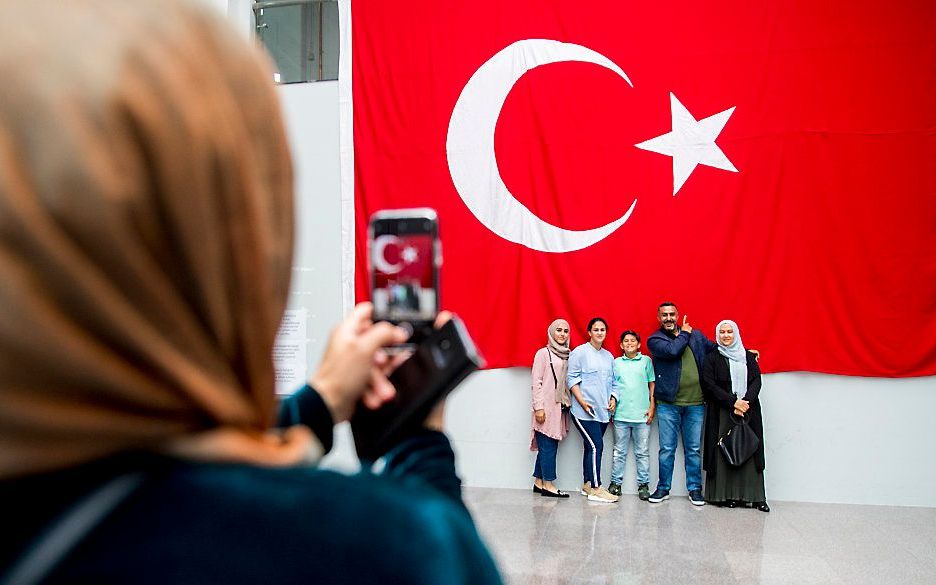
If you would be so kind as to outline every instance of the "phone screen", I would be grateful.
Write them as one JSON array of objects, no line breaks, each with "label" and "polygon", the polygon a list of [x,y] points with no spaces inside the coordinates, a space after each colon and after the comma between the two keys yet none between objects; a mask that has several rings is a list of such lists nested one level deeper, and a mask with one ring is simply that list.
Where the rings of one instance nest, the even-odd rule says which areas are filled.
[{"label": "phone screen", "polygon": [[377,318],[398,322],[408,321],[427,322],[434,319],[438,309],[436,265],[434,257],[435,243],[434,229],[411,234],[414,225],[419,227],[433,225],[426,220],[411,218],[406,221],[399,219],[377,221],[374,225],[373,241],[371,247],[371,264],[373,272],[373,301]]}]

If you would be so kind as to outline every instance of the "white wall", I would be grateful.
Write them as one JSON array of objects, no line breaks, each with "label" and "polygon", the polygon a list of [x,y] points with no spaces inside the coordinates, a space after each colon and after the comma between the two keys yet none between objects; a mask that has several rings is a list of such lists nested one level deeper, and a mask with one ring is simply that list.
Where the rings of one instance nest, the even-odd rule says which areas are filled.
[{"label": "white wall", "polygon": [[[765,375],[762,397],[765,421],[767,495],[770,499],[845,503],[936,506],[936,470],[929,424],[936,409],[936,378],[886,379],[857,378],[803,373]],[[310,318],[309,357],[312,363],[319,359],[328,330],[341,318],[338,96],[337,81],[280,86],[292,146],[297,180],[299,237],[290,305],[308,309]],[[529,371],[526,367],[474,373],[449,400],[446,421],[456,449],[460,474],[468,486],[529,488],[533,456],[529,449]],[[565,440],[559,450],[559,486],[572,491],[581,483],[581,440],[575,433]],[[340,430],[336,447],[327,464],[350,471],[356,464],[346,427]],[[674,493],[685,494],[681,455],[677,456]],[[609,477],[612,431],[607,432],[603,477]],[[656,429],[651,438],[652,485],[656,482]],[[633,459],[631,455],[624,484],[633,491]]]},{"label": "white wall", "polygon": [[[338,141],[338,82],[319,82],[278,86],[292,150],[297,197],[296,203],[297,239],[289,303],[289,308],[308,310],[308,357],[310,365],[317,363],[323,353],[329,332],[339,321],[342,315],[340,236],[340,185]],[[345,423],[336,430],[336,445],[324,462],[327,467],[353,472],[358,466],[349,428]]]},{"label": "white wall", "polygon": [[329,330],[338,322],[341,311],[340,262],[340,216],[338,136],[338,95],[337,82],[320,82],[279,86],[293,157],[293,167],[296,183],[297,238],[290,296],[290,308],[306,308],[309,313],[309,357],[316,362],[320,356]]},{"label": "white wall", "polygon": [[[835,376],[807,373],[766,374],[761,395],[765,422],[766,488],[769,499],[843,503],[936,506],[936,469],[928,426],[936,405],[936,379],[926,378],[892,380]],[[529,488],[533,456],[528,450],[530,438],[529,368],[515,368],[477,373],[470,378],[449,400],[447,423],[456,444],[460,472],[469,486]],[[560,446],[558,461],[559,487],[570,490],[577,489],[582,479],[582,442],[575,430]],[[685,478],[680,447],[673,484],[673,494],[685,494]],[[606,433],[602,477],[606,484],[610,478],[612,431]],[[657,432],[655,423],[651,435],[651,488],[655,485],[657,474]],[[635,492],[633,455],[629,453],[624,488]]]}]

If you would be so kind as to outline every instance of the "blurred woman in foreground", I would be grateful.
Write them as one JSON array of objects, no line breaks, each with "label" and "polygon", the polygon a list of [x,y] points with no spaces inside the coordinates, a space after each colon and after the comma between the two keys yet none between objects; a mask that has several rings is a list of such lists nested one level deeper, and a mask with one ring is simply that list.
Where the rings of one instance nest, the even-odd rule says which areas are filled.
[{"label": "blurred woman in foreground", "polygon": [[[334,331],[316,375],[276,415],[271,351],[286,302],[293,249],[293,192],[289,153],[267,62],[234,33],[223,29],[216,15],[178,1],[40,0],[29,4],[30,18],[0,20],[0,263],[0,487],[6,538],[0,548],[0,582],[132,582],[496,582],[500,580],[462,502],[451,449],[445,435],[428,429],[391,450],[382,477],[365,472],[351,478],[309,467],[332,445],[332,424],[348,419],[359,399],[373,409],[393,395],[380,347],[404,340],[405,333],[387,324],[371,324],[369,304],[360,306]],[[286,430],[271,429],[277,418]]]}]

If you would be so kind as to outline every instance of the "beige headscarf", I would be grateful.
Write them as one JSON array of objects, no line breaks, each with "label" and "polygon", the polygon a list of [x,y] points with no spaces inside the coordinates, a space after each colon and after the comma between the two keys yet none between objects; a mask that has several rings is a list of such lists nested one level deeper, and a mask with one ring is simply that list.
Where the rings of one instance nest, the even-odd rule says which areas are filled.
[{"label": "beige headscarf", "polygon": [[[567,321],[563,319],[556,319],[550,325],[547,331],[547,349],[550,355],[550,365],[556,377],[556,392],[555,401],[565,406],[571,406],[571,398],[567,383],[568,359],[570,351],[570,342],[568,336],[564,344],[559,344],[554,337],[555,329],[561,325],[569,330],[569,325]],[[551,357],[554,356],[559,359],[555,360]]]},{"label": "beige headscarf", "polygon": [[[129,449],[169,450],[189,457],[277,464],[295,461],[311,441],[307,432],[293,432],[285,442],[264,433],[272,422],[274,403],[272,346],[287,296],[293,239],[292,168],[267,60],[207,10],[174,0],[39,0],[28,3],[29,18],[0,18],[0,430],[0,478],[59,468]],[[22,4],[2,0],[6,15],[21,13]]]}]

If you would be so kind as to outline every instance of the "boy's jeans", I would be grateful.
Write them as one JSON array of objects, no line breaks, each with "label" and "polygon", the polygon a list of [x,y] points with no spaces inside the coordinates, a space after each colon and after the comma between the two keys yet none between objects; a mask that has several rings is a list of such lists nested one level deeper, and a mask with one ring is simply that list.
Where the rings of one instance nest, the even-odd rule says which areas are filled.
[{"label": "boy's jeans", "polygon": [[651,427],[644,422],[634,422],[614,421],[615,436],[611,482],[619,485],[622,483],[627,456],[629,439],[633,438],[636,463],[638,485],[649,483],[649,459],[648,446]]}]

